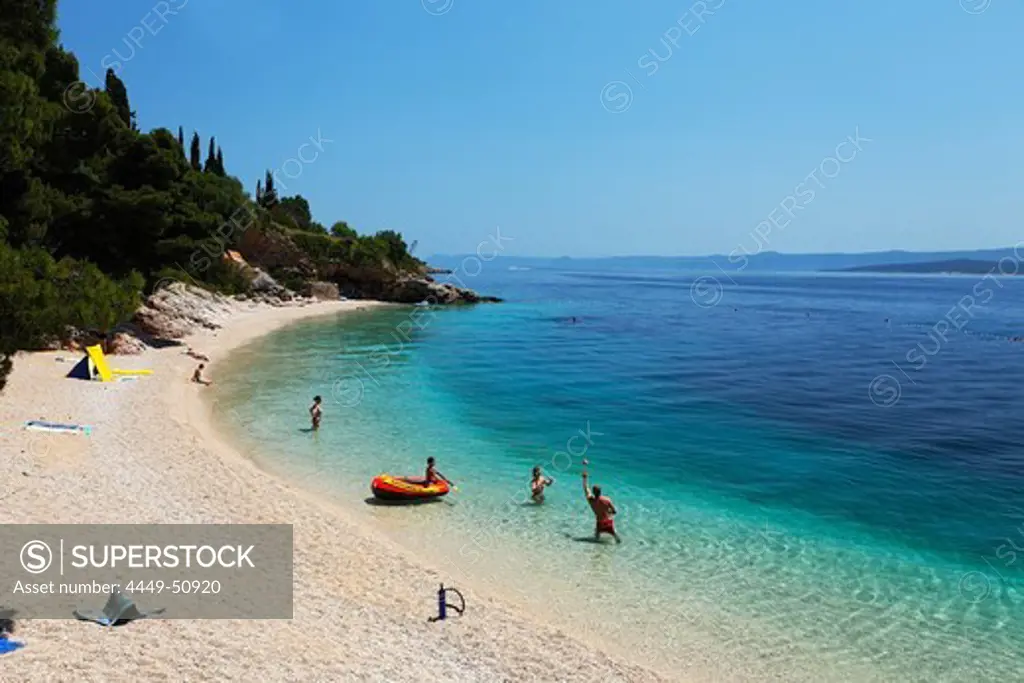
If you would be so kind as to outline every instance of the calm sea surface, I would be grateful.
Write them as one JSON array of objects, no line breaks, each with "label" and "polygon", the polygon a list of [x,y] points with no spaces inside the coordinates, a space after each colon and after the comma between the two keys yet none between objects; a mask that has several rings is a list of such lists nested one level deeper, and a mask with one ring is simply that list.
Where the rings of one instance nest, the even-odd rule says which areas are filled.
[{"label": "calm sea surface", "polygon": [[[1009,339],[1024,334],[1024,278],[714,274],[657,271],[507,270],[497,258],[467,285],[507,298],[505,304],[457,309],[396,308],[301,324],[257,341],[219,367],[217,413],[260,463],[358,510],[399,541],[446,567],[456,584],[493,581],[542,615],[670,674],[705,671],[743,679],[781,675],[789,680],[1020,681],[1024,654],[1024,393],[1024,344]],[[443,503],[403,508],[369,506],[369,481],[377,472],[419,473],[428,454],[460,488]],[[579,486],[582,456],[590,460],[592,477],[618,505],[622,546],[584,542],[594,527]],[[543,508],[523,504],[530,468],[538,463],[557,479]],[[314,393],[326,398],[321,433],[309,434],[307,408]]]}]

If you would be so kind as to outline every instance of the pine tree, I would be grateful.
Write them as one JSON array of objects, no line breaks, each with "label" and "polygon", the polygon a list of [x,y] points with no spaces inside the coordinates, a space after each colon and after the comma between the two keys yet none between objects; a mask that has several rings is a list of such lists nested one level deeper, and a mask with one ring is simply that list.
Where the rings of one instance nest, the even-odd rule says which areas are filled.
[{"label": "pine tree", "polygon": [[222,177],[226,175],[223,161],[223,157],[221,148],[218,145],[217,149],[216,160],[216,174]]},{"label": "pine tree", "polygon": [[212,136],[209,142],[207,158],[202,171],[209,173],[216,173],[216,155],[215,138]]},{"label": "pine tree", "polygon": [[199,171],[202,169],[201,162],[201,144],[199,136],[197,132],[194,132],[191,143],[190,154],[190,164],[194,170]]}]

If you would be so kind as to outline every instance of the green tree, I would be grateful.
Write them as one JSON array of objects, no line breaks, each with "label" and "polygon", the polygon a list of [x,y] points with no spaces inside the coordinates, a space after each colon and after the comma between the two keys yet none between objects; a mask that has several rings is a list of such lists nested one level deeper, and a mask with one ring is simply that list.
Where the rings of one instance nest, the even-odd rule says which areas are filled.
[{"label": "green tree", "polygon": [[310,207],[308,201],[300,195],[292,197],[285,197],[281,198],[275,210],[275,216],[279,218],[281,222],[288,222],[298,229],[303,230],[311,230],[312,218]]},{"label": "green tree", "polygon": [[4,386],[13,356],[18,350],[40,348],[48,339],[61,336],[68,325],[83,329],[95,330],[103,334],[130,315],[138,307],[142,278],[135,272],[123,280],[115,281],[107,277],[94,264],[66,259],[56,262],[42,249],[16,250],[0,241],[0,390]]},{"label": "green tree", "polygon": [[184,144],[183,127],[179,125],[178,134],[178,142],[180,147],[184,152]]},{"label": "green tree", "polygon": [[262,206],[266,208],[270,209],[277,205],[278,201],[278,196],[274,187],[273,177],[269,169],[265,174]]},{"label": "green tree", "polygon": [[333,237],[354,239],[358,237],[358,233],[344,221],[337,221],[331,226],[330,233]]},{"label": "green tree", "polygon": [[190,158],[189,156],[191,167],[196,171],[202,171],[201,156],[201,142],[198,133],[194,132],[190,148]]},{"label": "green tree", "polygon": [[131,110],[125,85],[115,73],[113,69],[107,69],[105,80],[105,91],[113,103],[120,119],[126,128],[137,131],[136,118],[135,112]]},{"label": "green tree", "polygon": [[216,153],[215,138],[211,137],[209,142],[207,156],[203,169],[204,172],[208,173],[212,173],[216,171]]},{"label": "green tree", "polygon": [[384,254],[393,265],[400,267],[411,265],[411,257],[404,239],[401,234],[391,230],[384,230],[376,233],[373,237],[374,241],[382,245]]},{"label": "green tree", "polygon": [[218,146],[217,150],[216,159],[216,174],[222,177],[226,175],[223,159],[222,149]]}]

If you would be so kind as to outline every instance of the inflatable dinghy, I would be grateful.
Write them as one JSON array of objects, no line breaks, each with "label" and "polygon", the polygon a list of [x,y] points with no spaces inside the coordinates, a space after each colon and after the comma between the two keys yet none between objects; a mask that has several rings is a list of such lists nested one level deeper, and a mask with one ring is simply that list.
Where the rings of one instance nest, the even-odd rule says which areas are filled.
[{"label": "inflatable dinghy", "polygon": [[449,484],[445,481],[441,480],[428,484],[423,477],[400,477],[382,473],[371,481],[371,489],[375,497],[385,500],[396,501],[413,501],[437,498],[448,494],[450,489]]}]

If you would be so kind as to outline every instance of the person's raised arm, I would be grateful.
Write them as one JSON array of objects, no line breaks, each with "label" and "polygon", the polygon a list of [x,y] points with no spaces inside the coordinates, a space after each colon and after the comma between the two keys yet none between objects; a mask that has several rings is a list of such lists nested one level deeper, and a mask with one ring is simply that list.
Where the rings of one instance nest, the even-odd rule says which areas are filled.
[{"label": "person's raised arm", "polygon": [[583,489],[586,499],[590,500],[592,496],[590,490],[588,486],[588,474],[585,469],[582,474],[582,481]]}]

